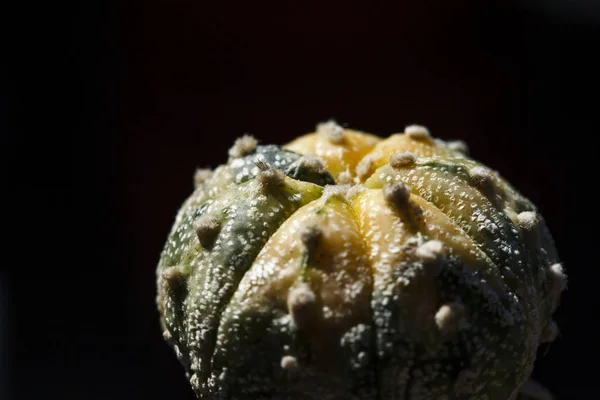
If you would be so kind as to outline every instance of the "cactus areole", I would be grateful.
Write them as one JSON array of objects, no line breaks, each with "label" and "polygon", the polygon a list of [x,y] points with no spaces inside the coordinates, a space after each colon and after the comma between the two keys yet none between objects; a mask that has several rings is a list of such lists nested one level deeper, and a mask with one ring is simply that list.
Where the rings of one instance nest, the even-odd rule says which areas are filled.
[{"label": "cactus areole", "polygon": [[198,399],[320,399],[340,400],[477,399],[512,400],[531,373],[539,344],[554,340],[558,329],[552,318],[567,281],[549,231],[537,208],[496,172],[468,156],[465,143],[435,140],[423,126],[412,126],[385,139],[328,122],[318,125],[316,131],[283,146],[258,144],[251,135],[238,139],[230,150],[228,162],[212,171],[197,170],[194,191],[179,210],[158,264],[158,303],[165,340],[174,348]]}]

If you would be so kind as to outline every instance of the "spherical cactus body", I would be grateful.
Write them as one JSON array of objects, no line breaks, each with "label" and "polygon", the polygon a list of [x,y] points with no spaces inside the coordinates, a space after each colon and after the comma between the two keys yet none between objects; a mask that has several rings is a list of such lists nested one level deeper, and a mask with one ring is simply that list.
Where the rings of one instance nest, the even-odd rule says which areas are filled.
[{"label": "spherical cactus body", "polygon": [[494,171],[468,156],[464,143],[435,140],[423,126],[408,126],[404,132],[384,138],[343,128],[331,121],[284,146],[260,145],[250,135],[238,139],[230,151],[228,162],[212,171],[200,170],[196,175],[196,189],[181,207],[160,259],[158,270],[158,304],[165,339],[173,346],[197,396],[202,399],[326,399],[337,400],[480,399],[501,400],[514,399],[532,370],[539,344],[553,340],[558,330],[552,319],[567,281],[550,233],[536,207]]}]

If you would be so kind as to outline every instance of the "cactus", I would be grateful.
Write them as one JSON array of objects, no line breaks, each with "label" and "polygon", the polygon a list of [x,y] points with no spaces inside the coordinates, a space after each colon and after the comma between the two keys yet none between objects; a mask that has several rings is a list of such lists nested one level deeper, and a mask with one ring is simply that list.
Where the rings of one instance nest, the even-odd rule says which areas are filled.
[{"label": "cactus", "polygon": [[468,156],[465,143],[435,140],[423,126],[408,126],[404,132],[386,138],[342,128],[332,121],[318,125],[316,132],[301,137],[284,146],[260,145],[250,135],[238,139],[229,153],[229,161],[213,171],[199,170],[195,175],[196,189],[179,210],[158,264],[158,303],[165,338],[175,350],[198,399],[358,399],[362,400],[423,399],[515,399],[531,373],[539,344],[555,340],[558,329],[552,318],[566,284],[566,277],[547,226],[535,206],[493,170]]}]

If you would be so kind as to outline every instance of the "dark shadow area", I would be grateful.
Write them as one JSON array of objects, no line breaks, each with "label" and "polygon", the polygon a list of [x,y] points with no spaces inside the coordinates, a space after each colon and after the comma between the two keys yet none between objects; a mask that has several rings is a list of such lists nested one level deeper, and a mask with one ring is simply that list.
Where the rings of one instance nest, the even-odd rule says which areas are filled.
[{"label": "dark shadow area", "polygon": [[595,195],[600,125],[600,62],[595,53],[600,45],[600,26],[591,9],[580,14],[542,10],[537,2],[464,1],[460,2],[402,1],[391,7],[365,2],[273,2],[269,5],[252,2],[150,1],[85,3],[73,8],[55,6],[19,12],[23,20],[15,34],[11,93],[6,106],[9,126],[2,138],[3,182],[9,242],[0,271],[0,325],[0,382],[2,399],[194,399],[175,356],[162,340],[155,303],[155,266],[177,209],[191,191],[195,167],[215,167],[226,160],[228,147],[243,133],[251,133],[264,143],[283,144],[331,117],[349,127],[383,135],[393,134],[412,122],[426,125],[437,138],[467,140],[473,156],[499,171],[539,207],[552,232],[571,280],[557,318],[563,336],[546,352],[541,352],[534,375],[562,399],[580,399],[597,386],[593,360],[600,356],[595,325],[600,302],[594,294],[600,281],[595,235],[600,222]]}]

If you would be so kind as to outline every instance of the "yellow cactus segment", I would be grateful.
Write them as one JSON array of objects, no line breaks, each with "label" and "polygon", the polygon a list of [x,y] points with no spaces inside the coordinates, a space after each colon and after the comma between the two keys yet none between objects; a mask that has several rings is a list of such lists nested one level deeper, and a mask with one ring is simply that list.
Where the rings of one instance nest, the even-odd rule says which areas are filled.
[{"label": "yellow cactus segment", "polygon": [[320,124],[315,133],[305,135],[285,145],[284,148],[303,154],[315,155],[323,159],[327,169],[338,182],[345,179],[354,177],[356,167],[359,162],[381,139],[377,136],[357,131],[345,129],[331,122]]},{"label": "yellow cactus segment", "polygon": [[[365,343],[354,337],[362,332],[368,335],[372,322],[370,300],[373,289],[372,276],[361,236],[353,214],[342,193],[335,193],[308,204],[297,211],[271,236],[242,280],[223,314],[214,364],[219,369],[216,376],[220,376],[221,371],[236,371],[237,365],[230,360],[240,351],[252,354],[251,358],[276,356],[287,373],[301,373],[297,381],[283,380],[277,390],[291,392],[290,398],[320,399],[322,393],[350,393],[352,386],[375,379],[373,370],[366,364],[372,362],[369,336],[364,335]],[[239,321],[248,321],[265,329],[247,329],[248,325]],[[349,373],[347,365],[362,365],[363,368]],[[272,323],[279,324],[275,332],[268,332]],[[352,343],[356,348],[349,348],[339,343]],[[312,387],[318,392],[315,396],[309,395]],[[265,335],[275,339],[265,341]],[[289,356],[294,357],[296,362],[291,362]],[[271,382],[269,377],[265,375],[266,382]],[[346,375],[348,380],[337,378]]]},{"label": "yellow cactus segment", "polygon": [[485,268],[487,275],[494,274],[494,281],[501,282],[501,278],[497,271],[492,261],[462,229],[436,206],[417,195],[412,195],[410,200],[423,209],[424,225],[423,233],[430,239],[440,240],[448,250],[451,255],[459,257],[467,268]]},{"label": "yellow cactus segment", "polygon": [[464,154],[451,148],[437,142],[432,137],[418,138],[405,134],[394,134],[378,143],[364,158],[362,164],[368,164],[369,173],[364,173],[360,180],[364,181],[378,168],[388,163],[393,154],[399,152],[409,152],[413,154],[417,157],[441,157],[464,158]]},{"label": "yellow cactus segment", "polygon": [[[368,319],[369,315],[368,303],[372,286],[370,269],[364,249],[362,239],[349,206],[341,196],[330,196],[326,202],[319,201],[313,202],[300,209],[271,237],[242,281],[235,297],[242,296],[246,299],[234,299],[232,303],[245,302],[256,302],[257,307],[267,301],[274,302],[284,308],[291,288],[304,284],[308,285],[322,304],[324,318],[348,318],[357,313]],[[318,233],[312,238],[307,238],[307,227]]]},{"label": "yellow cactus segment", "polygon": [[[382,189],[363,189],[352,196],[351,203],[356,215],[357,221],[366,243],[373,270],[375,286],[391,284],[385,280],[398,275],[397,271],[392,275],[392,271],[399,263],[420,261],[418,247],[427,241],[434,240],[440,241],[442,245],[442,256],[447,257],[457,257],[461,260],[466,270],[477,271],[492,289],[499,291],[506,291],[502,279],[493,262],[463,230],[434,205],[417,195],[411,194],[409,198],[412,207],[419,207],[422,211],[421,231],[412,235],[409,221],[402,220],[404,216],[386,202]],[[429,301],[437,297],[430,286],[429,291],[417,290],[415,294],[419,304],[426,308]],[[419,271],[434,280],[441,266],[438,265]],[[408,263],[403,276],[415,276]],[[406,284],[410,283],[406,277]],[[431,312],[437,311],[432,308]]]},{"label": "yellow cactus segment", "polygon": [[403,333],[406,337],[421,343],[433,341],[432,332],[435,332],[434,321],[434,316],[439,306],[440,296],[435,277],[427,274],[425,270],[418,267],[413,261],[412,254],[418,245],[418,239],[422,239],[421,234],[413,235],[410,230],[408,221],[403,221],[395,209],[385,201],[382,190],[376,189],[367,189],[355,195],[352,200],[352,205],[365,242],[373,270],[373,283],[379,293],[376,297],[382,296],[394,299],[403,305],[397,309],[402,313],[401,318],[404,322],[400,325],[406,329]]}]

